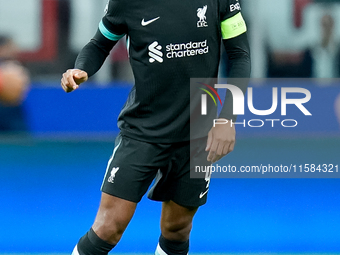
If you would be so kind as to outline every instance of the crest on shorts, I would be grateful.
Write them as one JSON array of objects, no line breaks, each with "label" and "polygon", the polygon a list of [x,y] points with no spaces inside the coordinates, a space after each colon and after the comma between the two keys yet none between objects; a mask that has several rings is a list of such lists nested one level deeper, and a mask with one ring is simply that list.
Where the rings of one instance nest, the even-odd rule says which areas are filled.
[{"label": "crest on shorts", "polygon": [[119,167],[114,167],[111,172],[111,174],[109,178],[108,177],[108,182],[113,183],[114,183],[114,179],[116,174],[119,169]]}]

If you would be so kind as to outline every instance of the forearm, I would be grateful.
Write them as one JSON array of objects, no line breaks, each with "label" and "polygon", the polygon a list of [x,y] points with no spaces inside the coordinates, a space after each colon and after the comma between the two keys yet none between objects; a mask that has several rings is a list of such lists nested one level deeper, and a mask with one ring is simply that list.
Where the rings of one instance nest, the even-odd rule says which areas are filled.
[{"label": "forearm", "polygon": [[87,72],[88,76],[90,77],[96,73],[100,69],[110,52],[113,47],[118,41],[111,41],[107,39],[98,31],[92,40],[82,49],[77,58],[75,64],[75,69],[79,69]]},{"label": "forearm", "polygon": [[[223,42],[227,53],[228,59],[228,83],[237,86],[245,94],[248,86],[251,69],[250,51],[246,32],[233,39],[223,40]],[[230,90],[227,90],[224,104],[221,111],[219,118],[231,119],[236,122],[237,115],[233,115],[233,98]]]}]

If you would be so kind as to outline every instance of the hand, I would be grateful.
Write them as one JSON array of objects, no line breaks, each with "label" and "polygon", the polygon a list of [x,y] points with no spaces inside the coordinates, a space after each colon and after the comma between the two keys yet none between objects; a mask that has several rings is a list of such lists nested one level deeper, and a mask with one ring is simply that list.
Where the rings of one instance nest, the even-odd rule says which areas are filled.
[{"label": "hand", "polygon": [[7,62],[0,66],[2,85],[1,87],[0,100],[3,104],[11,106],[16,106],[21,104],[25,98],[28,90],[29,84],[29,76],[28,72],[24,67],[17,63],[13,62]]},{"label": "hand", "polygon": [[61,81],[61,85],[64,91],[68,93],[73,91],[78,88],[80,84],[88,80],[88,74],[84,71],[77,69],[69,69],[64,73],[62,78]]},{"label": "hand", "polygon": [[[234,125],[230,126],[230,122],[229,120],[227,124],[216,124],[215,127],[212,127],[208,134],[208,137],[206,151],[210,151],[208,155],[207,160],[213,163],[219,160],[226,155],[233,151],[235,143],[235,138],[236,134],[235,127]],[[224,120],[226,119],[222,119],[220,120]]]}]

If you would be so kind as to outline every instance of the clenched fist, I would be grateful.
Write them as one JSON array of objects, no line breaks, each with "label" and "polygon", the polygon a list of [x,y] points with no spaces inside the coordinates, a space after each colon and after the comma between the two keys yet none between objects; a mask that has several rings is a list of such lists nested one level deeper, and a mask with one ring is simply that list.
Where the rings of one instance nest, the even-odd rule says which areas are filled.
[{"label": "clenched fist", "polygon": [[84,71],[77,69],[68,69],[63,75],[61,81],[61,85],[64,91],[68,93],[73,91],[78,88],[80,84],[88,80],[88,74]]}]

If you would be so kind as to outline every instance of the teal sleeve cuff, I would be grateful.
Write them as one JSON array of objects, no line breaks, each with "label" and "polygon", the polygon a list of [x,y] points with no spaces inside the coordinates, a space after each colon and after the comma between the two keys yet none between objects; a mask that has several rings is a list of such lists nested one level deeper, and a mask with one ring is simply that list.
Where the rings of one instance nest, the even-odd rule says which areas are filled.
[{"label": "teal sleeve cuff", "polygon": [[109,31],[105,26],[102,21],[99,24],[99,29],[103,36],[112,41],[117,41],[122,38],[125,34],[119,35],[117,35]]}]

